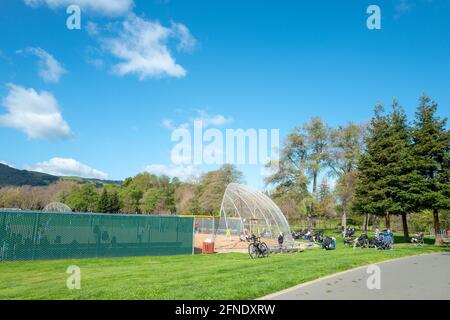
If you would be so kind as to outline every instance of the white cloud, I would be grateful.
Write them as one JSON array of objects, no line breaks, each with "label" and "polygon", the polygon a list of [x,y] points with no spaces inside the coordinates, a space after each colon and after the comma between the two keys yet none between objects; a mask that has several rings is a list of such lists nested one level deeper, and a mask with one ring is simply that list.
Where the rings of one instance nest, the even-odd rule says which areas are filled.
[{"label": "white cloud", "polygon": [[88,46],[85,51],[85,61],[89,64],[93,65],[96,69],[103,69],[104,65],[105,65],[104,56],[103,52],[99,49],[91,46]]},{"label": "white cloud", "polygon": [[220,114],[212,115],[210,115],[206,112],[202,110],[197,110],[199,116],[193,120],[196,121],[201,121],[203,125],[203,127],[207,127],[212,125],[215,126],[220,126],[224,125],[233,121],[234,120],[230,117],[226,117]]},{"label": "white cloud", "polygon": [[415,6],[416,5],[408,0],[400,0],[396,5],[395,3],[394,12],[395,10],[394,18],[397,19],[404,15],[410,13],[414,8]]},{"label": "white cloud", "polygon": [[161,124],[166,128],[170,130],[181,129],[188,129],[192,126],[195,121],[201,121],[204,129],[211,126],[219,127],[232,122],[234,118],[220,114],[210,115],[206,111],[202,110],[197,110],[197,116],[189,118],[189,120],[176,126],[174,120],[168,119],[164,119]]},{"label": "white cloud", "polygon": [[60,112],[58,103],[54,96],[49,92],[45,91],[37,92],[32,88],[28,89],[14,84],[8,84],[9,92],[6,98],[3,99],[2,104],[8,111],[8,113],[0,115],[0,125],[17,129],[23,131],[29,138],[34,139],[59,138],[66,138],[70,136],[71,132],[70,128],[62,116]]},{"label": "white cloud", "polygon": [[104,67],[104,63],[103,59],[99,58],[93,58],[87,57],[86,60],[86,62],[92,65],[96,68],[98,69],[102,69]]},{"label": "white cloud", "polygon": [[162,125],[166,128],[170,130],[174,130],[175,128],[173,121],[173,120],[168,119],[164,119],[162,122]]},{"label": "white cloud", "polygon": [[109,16],[117,16],[127,14],[131,10],[134,5],[134,0],[24,0],[25,4],[29,6],[34,8],[45,5],[52,9],[66,8],[70,5],[77,5],[84,11],[95,13],[100,15]]},{"label": "white cloud", "polygon": [[117,35],[112,37],[101,37],[99,38],[105,50],[121,61],[112,67],[112,71],[116,74],[122,76],[132,74],[137,75],[140,80],[144,80],[150,78],[173,77],[179,78],[186,76],[186,71],[181,65],[177,64],[169,49],[169,40],[173,39],[179,41],[178,50],[184,50],[191,49],[195,43],[195,39],[191,36],[188,29],[184,25],[172,23],[170,28],[165,27],[156,21],[149,21],[131,14],[123,22]]},{"label": "white cloud", "polygon": [[74,159],[55,157],[49,160],[31,165],[25,167],[25,169],[33,171],[41,172],[58,176],[76,176],[80,177],[87,178],[108,179],[108,175],[103,172],[90,167]]},{"label": "white cloud", "polygon": [[201,175],[201,171],[197,167],[190,165],[170,165],[170,166],[158,164],[154,164],[145,167],[145,171],[157,175],[166,175],[170,177],[177,177],[182,181],[186,181],[197,178]]},{"label": "white cloud", "polygon": [[12,168],[17,168],[15,166],[3,160],[0,160],[0,164],[6,165]]},{"label": "white cloud", "polygon": [[172,31],[175,37],[179,39],[179,43],[177,47],[178,51],[185,51],[189,52],[194,49],[197,43],[196,39],[192,36],[189,30],[184,24],[172,22]]},{"label": "white cloud", "polygon": [[99,28],[97,24],[93,22],[89,21],[86,26],[86,31],[87,31],[89,35],[93,36],[97,36],[99,33]]},{"label": "white cloud", "polygon": [[39,59],[38,65],[39,69],[39,76],[46,82],[51,83],[55,83],[59,82],[60,78],[66,71],[56,59],[50,54],[41,48],[36,48],[30,47],[23,50],[18,51],[19,53],[24,52],[30,53],[38,57]]}]

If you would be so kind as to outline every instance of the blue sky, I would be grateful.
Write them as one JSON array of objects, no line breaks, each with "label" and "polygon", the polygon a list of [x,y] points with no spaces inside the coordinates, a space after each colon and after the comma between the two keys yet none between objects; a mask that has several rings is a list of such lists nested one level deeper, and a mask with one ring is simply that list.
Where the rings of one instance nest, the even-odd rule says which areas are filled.
[{"label": "blue sky", "polygon": [[[319,115],[332,126],[370,120],[374,104],[379,101],[387,105],[396,96],[412,117],[420,93],[426,92],[438,101],[440,116],[448,116],[450,109],[450,0],[350,1],[205,1],[157,0],[153,1],[127,0],[96,1],[76,0],[3,0],[0,4],[0,83],[0,160],[14,166],[60,174],[75,174],[120,180],[149,168],[168,173],[193,173],[215,168],[207,166],[177,168],[169,159],[173,145],[170,129],[199,118],[212,122],[211,126],[221,129],[230,128],[280,129],[282,139],[293,127]],[[66,8],[72,2],[81,6],[81,30],[68,30]],[[368,30],[366,9],[372,3],[381,7],[382,30]],[[241,167],[249,184],[259,188],[263,187],[260,166],[246,165]]]}]

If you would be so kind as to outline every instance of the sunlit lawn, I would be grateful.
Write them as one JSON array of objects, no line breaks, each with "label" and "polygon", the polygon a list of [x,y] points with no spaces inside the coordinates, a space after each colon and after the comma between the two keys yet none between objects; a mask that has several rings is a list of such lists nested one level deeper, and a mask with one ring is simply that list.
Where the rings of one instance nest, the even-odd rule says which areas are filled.
[{"label": "sunlit lawn", "polygon": [[[307,250],[301,253],[280,255],[273,255],[266,259],[250,260],[246,254],[230,254],[160,257],[143,257],[41,261],[21,262],[0,262],[0,299],[253,299],[314,279],[348,269],[384,260],[418,254],[430,253],[445,249],[428,245],[417,247],[407,244],[398,244],[393,251],[381,251],[373,249],[353,249],[344,247],[340,239],[336,251],[325,251],[318,249]],[[78,265],[81,269],[81,290],[68,290],[66,286],[67,277],[66,270],[69,265]]]}]

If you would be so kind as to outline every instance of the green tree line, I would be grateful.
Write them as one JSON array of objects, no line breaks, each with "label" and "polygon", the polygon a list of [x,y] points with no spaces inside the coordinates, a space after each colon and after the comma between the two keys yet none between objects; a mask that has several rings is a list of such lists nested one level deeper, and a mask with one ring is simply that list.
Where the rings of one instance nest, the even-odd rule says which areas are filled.
[{"label": "green tree line", "polygon": [[76,212],[123,213],[156,214],[191,214],[214,215],[219,214],[220,204],[227,185],[232,182],[243,183],[243,174],[232,165],[224,165],[220,169],[208,172],[201,176],[198,180],[190,182],[182,182],[177,178],[170,178],[164,175],[158,176],[148,173],[141,173],[133,177],[128,178],[120,185],[109,184],[99,187],[91,183],[78,183],[70,181],[60,181],[47,187],[6,187],[0,189],[0,208],[16,208],[32,210],[42,210],[46,204],[55,201],[63,202]]},{"label": "green tree line", "polygon": [[[401,216],[405,238],[409,237],[407,217],[429,210],[433,213],[433,222],[437,243],[441,242],[439,235],[441,227],[438,213],[450,209],[450,175],[449,164],[450,134],[446,126],[447,119],[437,116],[437,104],[424,94],[421,98],[413,121],[409,122],[403,109],[395,98],[387,114],[381,104],[375,106],[374,115],[368,125],[350,123],[336,128],[331,128],[321,119],[317,117],[291,131],[283,145],[279,162],[267,164],[276,169],[266,180],[267,185],[272,186],[271,196],[289,217],[301,215],[306,217],[309,230],[313,227],[316,218],[324,219],[341,216],[342,226],[346,227],[348,214],[364,216],[364,227],[367,228],[369,216],[382,217],[385,221],[386,227],[390,228],[390,216]],[[334,181],[334,191],[329,188],[328,177]]]},{"label": "green tree line", "polygon": [[[391,223],[391,216],[401,217],[405,238],[409,237],[408,218],[415,227],[423,224],[431,214],[434,232],[438,235],[441,228],[440,216],[448,217],[450,206],[450,134],[447,128],[447,119],[437,116],[437,104],[424,94],[420,99],[414,118],[410,121],[398,101],[394,99],[388,111],[380,104],[375,105],[373,118],[366,124],[349,123],[332,128],[318,116],[292,129],[283,143],[278,161],[267,163],[272,173],[266,179],[267,193],[277,204],[291,222],[305,218],[308,228],[312,229],[319,219],[340,220],[340,225],[346,227],[348,219],[363,218],[363,227],[367,229],[370,219],[382,219],[388,228]],[[51,201],[62,201],[75,211],[92,212],[158,214],[189,214],[218,215],[225,187],[232,182],[243,183],[243,174],[234,165],[225,165],[218,170],[207,172],[193,182],[183,182],[178,179],[144,173],[125,179],[121,185],[106,185],[99,187],[91,183],[78,183],[71,181],[59,181],[47,187],[5,187],[0,189],[0,207],[9,207],[40,210]]]}]

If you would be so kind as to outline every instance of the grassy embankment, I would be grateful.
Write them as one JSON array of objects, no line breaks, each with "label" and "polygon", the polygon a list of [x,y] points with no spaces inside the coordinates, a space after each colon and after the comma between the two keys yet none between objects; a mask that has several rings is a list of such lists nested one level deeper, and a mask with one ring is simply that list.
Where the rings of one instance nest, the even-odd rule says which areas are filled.
[{"label": "grassy embankment", "polygon": [[[0,262],[0,299],[254,299],[295,285],[331,274],[360,266],[396,258],[419,254],[430,253],[445,249],[427,245],[418,248],[410,244],[397,244],[392,251],[380,251],[373,249],[355,249],[344,247],[339,238],[337,251],[325,251],[314,249],[295,254],[273,255],[266,259],[251,260],[244,254],[199,255],[191,256],[115,258],[16,262]],[[69,265],[78,265],[81,269],[81,290],[67,290],[66,280],[69,275],[65,273]]]}]

